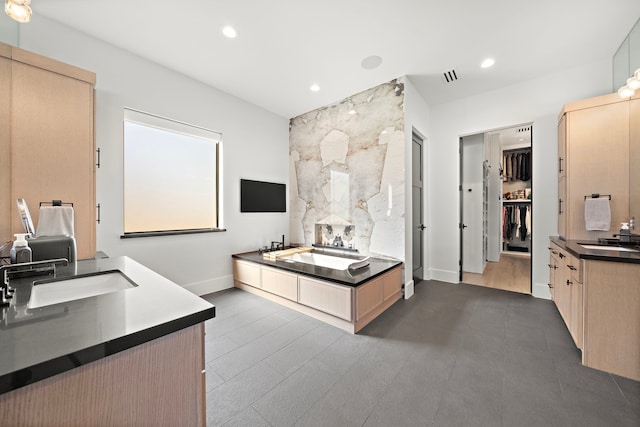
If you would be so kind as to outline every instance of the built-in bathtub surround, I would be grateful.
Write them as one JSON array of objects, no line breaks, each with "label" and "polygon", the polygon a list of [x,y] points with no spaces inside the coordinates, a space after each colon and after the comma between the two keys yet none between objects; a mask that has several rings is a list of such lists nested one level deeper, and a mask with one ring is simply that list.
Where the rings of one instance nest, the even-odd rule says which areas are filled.
[{"label": "built-in bathtub surround", "polygon": [[335,234],[337,227],[352,226],[349,243],[361,253],[384,255],[404,260],[404,83],[397,79],[352,96],[336,104],[311,111],[290,120],[290,207],[291,241],[310,245],[324,239],[319,233],[327,234],[327,228],[317,225],[331,225]]}]

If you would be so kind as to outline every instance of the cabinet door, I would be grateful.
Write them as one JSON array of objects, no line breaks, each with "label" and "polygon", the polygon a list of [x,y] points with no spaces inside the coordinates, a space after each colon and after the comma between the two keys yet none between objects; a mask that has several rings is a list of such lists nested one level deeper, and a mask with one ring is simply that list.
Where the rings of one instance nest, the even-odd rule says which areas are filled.
[{"label": "cabinet door", "polygon": [[629,218],[635,218],[636,222],[635,229],[631,232],[636,234],[640,233],[640,154],[640,98],[630,100],[629,104],[630,110],[630,145],[629,149],[630,177],[630,207]]},{"label": "cabinet door", "polygon": [[24,232],[15,205],[15,199],[25,198],[35,225],[38,221],[38,207],[40,202],[50,202],[55,199],[73,203],[75,215],[75,234],[77,245],[77,255],[79,259],[93,257],[95,253],[95,208],[94,113],[93,86],[86,82],[13,60],[12,66],[11,161],[12,178],[11,182],[12,218],[12,232]]},{"label": "cabinet door", "polygon": [[261,288],[261,273],[260,266],[257,264],[236,260],[234,260],[234,279],[245,284],[259,288]]},{"label": "cabinet door", "polygon": [[[567,156],[568,160],[567,179],[567,195],[570,215],[568,219],[567,239],[594,239],[600,237],[608,237],[619,227],[620,223],[628,221],[629,205],[629,102],[617,102],[600,106],[573,111],[567,114]],[[584,218],[584,197],[595,193],[611,195],[611,231],[587,231]]]},{"label": "cabinet door", "polygon": [[0,219],[0,245],[13,239],[10,221],[6,220],[11,217],[11,207],[15,202],[10,193],[11,171],[11,155],[10,122],[11,100],[7,94],[11,94],[11,60],[2,56],[0,50],[0,159],[0,181],[2,184],[0,188]]},{"label": "cabinet door", "polygon": [[352,288],[333,284],[300,276],[299,279],[299,291],[298,302],[300,303],[348,321],[352,321]]},{"label": "cabinet door", "polygon": [[558,253],[557,249],[552,246],[549,249],[549,265],[548,263],[549,271],[549,280],[548,285],[550,289],[552,300],[555,300],[555,288],[557,285],[556,275],[556,271],[558,268],[558,261],[557,259]]},{"label": "cabinet door", "polygon": [[384,277],[380,277],[370,281],[363,285],[360,285],[356,290],[356,321],[360,320],[382,304],[384,299]]},{"label": "cabinet door", "polygon": [[558,181],[558,235],[561,237],[566,237],[567,227],[568,210],[569,206],[567,202],[567,190],[566,177],[562,176]]},{"label": "cabinet door", "polygon": [[261,267],[262,278],[262,289],[266,291],[297,302],[298,298],[298,276],[294,274],[283,272],[283,271],[265,267]]},{"label": "cabinet door", "polygon": [[384,301],[397,296],[398,294],[402,292],[402,284],[401,269],[397,268],[383,276],[383,297]]},{"label": "cabinet door", "polygon": [[566,141],[567,135],[566,114],[561,117],[558,126],[558,177],[561,178],[566,175],[567,162],[566,161]]},{"label": "cabinet door", "polygon": [[559,250],[559,263],[558,268],[555,273],[556,277],[556,285],[554,290],[555,302],[558,309],[566,325],[568,326],[570,322],[570,271],[566,265],[567,256],[565,252]]}]

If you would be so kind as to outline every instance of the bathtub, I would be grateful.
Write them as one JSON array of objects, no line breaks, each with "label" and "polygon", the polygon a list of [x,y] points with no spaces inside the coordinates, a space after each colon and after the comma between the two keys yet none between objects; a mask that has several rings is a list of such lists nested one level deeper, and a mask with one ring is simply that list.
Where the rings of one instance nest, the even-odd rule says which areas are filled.
[{"label": "bathtub", "polygon": [[357,269],[365,267],[369,265],[369,257],[366,257],[358,259],[327,255],[315,253],[310,253],[297,253],[289,256],[278,258],[281,260],[287,262],[299,262],[316,266],[329,268],[337,270]]}]

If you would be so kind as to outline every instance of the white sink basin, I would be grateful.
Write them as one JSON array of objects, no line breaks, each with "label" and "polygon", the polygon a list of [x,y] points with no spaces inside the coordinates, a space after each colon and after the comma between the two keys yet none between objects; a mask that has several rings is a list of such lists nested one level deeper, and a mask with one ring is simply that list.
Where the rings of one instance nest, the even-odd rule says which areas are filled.
[{"label": "white sink basin", "polygon": [[599,245],[587,244],[581,244],[579,245],[586,249],[600,250],[609,251],[630,252],[640,252],[640,251],[630,248],[614,246]]},{"label": "white sink basin", "polygon": [[34,282],[29,301],[27,307],[32,309],[75,300],[129,289],[137,286],[119,271],[115,270],[85,276],[75,277],[69,279],[55,280],[57,279],[38,281]]},{"label": "white sink basin", "polygon": [[346,270],[350,268],[354,269],[363,267],[369,265],[369,257],[358,259],[348,258],[312,253],[297,253],[293,255],[280,258],[282,260],[288,262],[299,262],[307,264],[339,270]]}]

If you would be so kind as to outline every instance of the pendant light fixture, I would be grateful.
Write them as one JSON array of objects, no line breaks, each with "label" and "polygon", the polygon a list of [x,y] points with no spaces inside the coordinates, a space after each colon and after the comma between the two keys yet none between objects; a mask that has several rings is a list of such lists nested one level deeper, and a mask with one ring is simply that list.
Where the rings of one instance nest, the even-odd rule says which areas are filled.
[{"label": "pendant light fixture", "polygon": [[32,15],[32,11],[29,5],[32,0],[5,0],[5,12],[8,16],[17,21],[21,23],[26,23],[30,21]]}]

